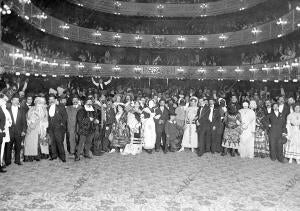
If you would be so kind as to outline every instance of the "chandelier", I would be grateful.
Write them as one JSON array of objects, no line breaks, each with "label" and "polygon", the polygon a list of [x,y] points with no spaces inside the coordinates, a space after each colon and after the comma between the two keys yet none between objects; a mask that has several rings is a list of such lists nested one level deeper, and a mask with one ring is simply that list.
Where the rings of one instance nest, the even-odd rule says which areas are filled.
[{"label": "chandelier", "polygon": [[9,14],[7,15],[11,14],[11,10],[9,6],[6,4],[1,4],[0,7],[0,14],[4,15]]},{"label": "chandelier", "polygon": [[31,3],[31,0],[20,0],[18,1],[22,4],[27,4]]}]

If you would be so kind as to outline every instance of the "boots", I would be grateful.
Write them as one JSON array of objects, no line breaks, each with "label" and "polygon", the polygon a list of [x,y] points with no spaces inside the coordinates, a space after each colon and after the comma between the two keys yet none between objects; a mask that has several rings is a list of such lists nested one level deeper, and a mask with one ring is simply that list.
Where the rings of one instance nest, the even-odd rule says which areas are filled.
[{"label": "boots", "polygon": [[227,155],[227,151],[228,152],[227,148],[224,148],[222,154],[221,152],[221,156],[223,156]]}]

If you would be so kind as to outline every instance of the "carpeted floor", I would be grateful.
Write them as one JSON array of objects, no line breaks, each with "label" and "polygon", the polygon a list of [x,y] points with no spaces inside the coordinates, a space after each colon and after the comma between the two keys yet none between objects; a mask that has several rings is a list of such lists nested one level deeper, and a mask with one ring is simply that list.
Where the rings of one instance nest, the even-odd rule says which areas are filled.
[{"label": "carpeted floor", "polygon": [[214,210],[300,210],[300,165],[295,164],[283,164],[271,161],[268,157],[264,159],[256,158],[252,160],[228,156],[222,157],[218,154],[206,154],[200,158],[193,152],[170,153],[166,154],[160,153],[148,154],[144,152],[135,156],[123,156],[119,154],[106,154],[100,157],[95,157],[91,160],[83,159],[79,162],[68,160],[66,164],[59,161],[46,161],[26,163],[22,166],[13,165],[8,167],[6,174],[0,174],[0,210],[97,210],[110,211],[136,210],[141,211],[152,210],[156,211],[163,210],[171,211]]}]

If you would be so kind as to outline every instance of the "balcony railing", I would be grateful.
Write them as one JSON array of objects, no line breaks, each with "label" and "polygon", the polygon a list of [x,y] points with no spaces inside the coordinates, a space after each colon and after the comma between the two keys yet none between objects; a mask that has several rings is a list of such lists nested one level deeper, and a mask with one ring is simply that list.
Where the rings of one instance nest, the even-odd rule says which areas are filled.
[{"label": "balcony railing", "polygon": [[169,17],[195,17],[200,16],[200,17],[220,15],[221,14],[231,13],[247,9],[267,0],[223,0],[215,2],[211,2],[198,4],[170,4],[148,3],[140,3],[126,2],[111,0],[68,0],[68,1],[83,7],[86,7],[95,10],[107,13],[110,13],[118,15],[137,16],[146,16]]},{"label": "balcony railing", "polygon": [[197,79],[201,80],[206,79],[216,79],[221,80],[225,79],[259,81],[298,81],[300,78],[300,68],[299,58],[284,62],[254,65],[237,66],[226,66],[222,67],[218,66],[200,66],[196,67],[184,66],[166,66],[144,65],[116,65],[79,62],[48,58],[41,57],[14,47],[8,44],[0,43],[0,68],[1,72],[30,75],[54,76],[77,76],[81,77],[100,76],[112,76],[118,78],[145,78],[188,79]]},{"label": "balcony railing", "polygon": [[284,36],[298,29],[300,22],[300,12],[297,7],[277,20],[266,23],[257,27],[239,31],[220,34],[198,35],[187,35],[183,36],[179,35],[160,35],[138,34],[132,34],[101,31],[85,28],[69,24],[45,14],[38,8],[32,4],[20,4],[18,0],[13,0],[14,4],[13,9],[22,17],[31,24],[40,30],[55,36],[76,41],[100,45],[120,47],[153,48],[220,48],[254,44]]}]

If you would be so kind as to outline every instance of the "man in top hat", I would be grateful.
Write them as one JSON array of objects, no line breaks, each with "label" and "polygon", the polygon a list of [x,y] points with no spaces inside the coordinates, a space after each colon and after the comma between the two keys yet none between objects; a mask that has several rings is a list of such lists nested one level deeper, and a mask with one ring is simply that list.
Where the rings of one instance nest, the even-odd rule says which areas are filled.
[{"label": "man in top hat", "polygon": [[166,123],[169,119],[169,110],[166,108],[164,99],[160,99],[159,102],[159,107],[155,110],[155,114],[156,114],[154,118],[156,127],[156,140],[155,151],[158,152],[159,152],[161,144],[161,138],[163,142],[163,149],[164,153],[167,153],[168,149],[166,148],[168,148],[166,140],[165,125]]},{"label": "man in top hat", "polygon": [[72,98],[72,104],[74,105],[68,106],[67,105],[66,110],[68,118],[67,123],[69,136],[70,154],[75,156],[76,143],[76,139],[78,139],[76,132],[76,119],[77,113],[81,108],[79,101],[79,97],[76,95],[74,95],[70,98]]},{"label": "man in top hat", "polygon": [[170,147],[170,151],[173,152],[178,151],[180,148],[181,140],[183,133],[183,129],[177,124],[175,120],[176,118],[176,113],[174,112],[170,112],[170,119],[166,122],[165,126],[165,130],[167,142],[168,143]]},{"label": "man in top hat", "polygon": [[222,150],[221,141],[222,129],[221,116],[219,110],[220,109],[217,109],[215,105],[215,101],[213,98],[209,98],[209,109],[208,116],[206,124],[208,125],[208,135],[206,138],[205,142],[206,152],[207,152],[216,153],[214,152],[220,153]]},{"label": "man in top hat", "polygon": [[66,158],[64,146],[64,139],[67,128],[67,113],[65,107],[65,106],[58,104],[57,100],[55,95],[51,94],[49,96],[49,125],[48,130],[51,141],[51,160],[57,159],[58,156],[62,161],[62,162],[66,162]]},{"label": "man in top hat", "polygon": [[26,133],[26,113],[24,109],[20,107],[19,99],[20,99],[18,94],[14,94],[12,97],[11,101],[11,105],[8,109],[12,119],[12,125],[9,130],[10,134],[10,142],[5,144],[8,146],[5,149],[5,162],[7,166],[11,164],[12,155],[13,147],[15,151],[15,164],[20,165],[22,165],[21,162],[20,156],[21,150],[22,137],[24,137]]}]

